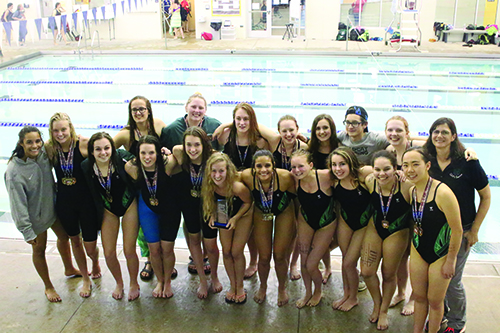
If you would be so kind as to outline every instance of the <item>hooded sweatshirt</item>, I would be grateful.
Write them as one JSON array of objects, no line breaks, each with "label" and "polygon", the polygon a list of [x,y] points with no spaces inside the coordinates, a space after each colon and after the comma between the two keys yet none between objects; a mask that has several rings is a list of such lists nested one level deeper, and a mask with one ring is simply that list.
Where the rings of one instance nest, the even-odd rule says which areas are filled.
[{"label": "hooded sweatshirt", "polygon": [[55,186],[50,164],[44,148],[36,160],[29,158],[25,161],[15,156],[8,164],[4,177],[7,190],[10,200],[10,205],[12,217],[18,230],[23,234],[25,241],[31,241],[52,226],[56,219],[54,199],[55,197]]}]

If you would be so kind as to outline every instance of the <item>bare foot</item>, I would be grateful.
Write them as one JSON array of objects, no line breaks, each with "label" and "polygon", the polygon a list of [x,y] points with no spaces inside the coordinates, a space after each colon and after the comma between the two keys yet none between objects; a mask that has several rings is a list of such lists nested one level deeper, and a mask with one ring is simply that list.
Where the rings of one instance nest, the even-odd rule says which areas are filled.
[{"label": "bare foot", "polygon": [[388,328],[388,322],[387,313],[380,312],[377,325],[377,329],[380,330],[387,330]]},{"label": "bare foot", "polygon": [[405,300],[405,294],[399,295],[401,294],[396,294],[391,301],[389,308],[395,307],[397,305]]},{"label": "bare foot", "polygon": [[356,297],[355,299],[349,298],[337,309],[344,312],[347,312],[351,310],[354,307],[358,305],[358,301]]},{"label": "bare foot", "polygon": [[293,265],[295,266],[290,267],[290,278],[292,281],[297,280],[299,280],[301,277],[301,275],[298,269],[297,265]]},{"label": "bare foot", "polygon": [[342,298],[337,300],[332,303],[332,308],[336,310],[339,309],[340,306],[347,300],[348,296],[344,295]]},{"label": "bare foot", "polygon": [[116,300],[121,300],[123,298],[124,294],[123,286],[121,286],[117,285],[115,289],[112,293],[112,297]]},{"label": "bare foot", "polygon": [[286,290],[282,290],[284,291],[278,291],[278,306],[280,307],[287,304],[289,300],[289,298],[288,294]]},{"label": "bare foot", "polygon": [[200,283],[199,287],[197,291],[197,295],[199,299],[206,299],[208,295],[208,284],[206,280],[202,280],[204,281],[200,281]]},{"label": "bare foot", "polygon": [[101,270],[98,259],[93,265],[91,275],[90,273],[91,279],[97,279],[101,278],[102,274],[101,275]]},{"label": "bare foot", "polygon": [[414,300],[410,300],[403,308],[400,315],[409,316],[414,314]]},{"label": "bare foot", "polygon": [[162,297],[165,298],[170,298],[174,295],[172,291],[171,284],[165,284],[164,287]]},{"label": "bare foot", "polygon": [[316,290],[313,295],[307,304],[307,306],[312,307],[314,307],[318,305],[322,298],[322,293],[320,289],[318,292]]},{"label": "bare foot", "polygon": [[254,276],[257,271],[257,264],[252,264],[254,265],[250,265],[245,269],[244,278],[247,279],[248,279]]},{"label": "bare foot", "polygon": [[223,286],[222,285],[218,279],[212,279],[211,284],[211,289],[213,293],[218,293],[222,291],[223,290]]},{"label": "bare foot", "polygon": [[158,282],[156,287],[155,288],[152,293],[152,296],[155,298],[162,298],[163,296],[163,288],[164,286],[162,282]]},{"label": "bare foot", "polygon": [[301,308],[305,306],[309,301],[311,299],[312,295],[308,294],[307,293],[304,297],[296,301],[296,307],[300,309]]},{"label": "bare foot", "polygon": [[258,291],[254,296],[254,300],[256,303],[261,304],[265,301],[266,297],[266,294],[267,290],[268,289],[260,287]]},{"label": "bare foot", "polygon": [[45,294],[49,302],[61,302],[62,300],[61,298],[55,290],[54,288],[48,288],[46,289],[45,290]]},{"label": "bare foot", "polygon": [[332,272],[331,273],[331,269],[325,269],[325,271],[323,271],[322,276],[322,283],[325,284],[326,284],[331,276]]},{"label": "bare foot", "polygon": [[371,315],[370,314],[369,321],[371,323],[377,323],[379,316],[380,308],[378,307],[374,307],[374,308]]},{"label": "bare foot", "polygon": [[65,271],[65,276],[68,277],[73,278],[82,277],[82,273],[77,269],[73,267],[74,268],[68,269],[70,270]]},{"label": "bare foot", "polygon": [[128,301],[133,301],[140,297],[140,288],[138,284],[134,285],[131,285],[129,289],[129,292]]},{"label": "bare foot", "polygon": [[92,283],[88,277],[86,278],[88,279],[84,279],[82,288],[80,290],[80,294],[79,292],[80,297],[86,298],[90,297],[92,288]]}]

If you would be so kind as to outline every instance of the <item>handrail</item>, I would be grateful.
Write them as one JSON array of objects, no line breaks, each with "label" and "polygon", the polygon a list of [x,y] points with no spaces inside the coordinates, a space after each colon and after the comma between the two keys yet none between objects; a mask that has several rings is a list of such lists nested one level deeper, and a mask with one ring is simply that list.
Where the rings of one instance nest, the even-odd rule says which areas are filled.
[{"label": "handrail", "polygon": [[98,45],[101,55],[102,53],[102,51],[100,45],[100,40],[99,31],[97,30],[95,30],[93,34],[91,45],[92,59],[94,59],[94,42],[96,34],[97,34],[97,37]]},{"label": "handrail", "polygon": [[170,29],[170,25],[168,21],[171,15],[169,14],[168,18],[167,15],[166,17],[164,10],[162,14],[163,18],[163,26],[164,34],[165,44],[165,48],[167,48],[167,33],[168,33]]}]

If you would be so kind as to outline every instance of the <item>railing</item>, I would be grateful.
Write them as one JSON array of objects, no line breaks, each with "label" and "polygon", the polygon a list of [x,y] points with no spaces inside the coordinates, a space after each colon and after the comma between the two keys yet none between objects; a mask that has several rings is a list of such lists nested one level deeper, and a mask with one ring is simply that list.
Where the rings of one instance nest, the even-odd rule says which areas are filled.
[{"label": "railing", "polygon": [[162,16],[162,27],[164,35],[165,44],[165,48],[167,48],[167,34],[169,33],[170,27],[169,18],[171,17],[171,13],[167,16],[165,11],[163,11]]},{"label": "railing", "polygon": [[97,30],[95,30],[93,34],[91,45],[92,59],[94,59],[94,45],[95,37],[97,34],[97,38],[99,50],[102,55],[102,51],[100,45],[100,40],[99,31]]}]

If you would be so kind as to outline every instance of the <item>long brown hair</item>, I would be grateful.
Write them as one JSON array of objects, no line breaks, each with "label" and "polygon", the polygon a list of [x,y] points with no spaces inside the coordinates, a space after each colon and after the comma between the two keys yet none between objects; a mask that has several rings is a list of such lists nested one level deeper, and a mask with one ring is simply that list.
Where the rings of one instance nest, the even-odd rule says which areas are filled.
[{"label": "long brown hair", "polygon": [[[146,97],[140,96],[136,96],[131,99],[128,105],[128,121],[127,125],[123,130],[129,130],[129,149],[131,145],[135,140],[135,133],[137,128],[137,124],[134,119],[132,113],[132,102],[139,99],[145,102],[148,113],[147,124],[148,122],[148,134],[158,138],[159,139],[154,127],[154,122],[152,108],[150,101]],[[134,151],[130,153],[135,153]]]},{"label": "long brown hair", "polygon": [[451,135],[455,135],[455,139],[450,144],[450,152],[448,158],[451,158],[452,162],[464,156],[465,148],[458,138],[456,125],[452,119],[446,117],[442,117],[433,122],[429,131],[429,136],[426,142],[423,147],[432,157],[436,157],[437,153],[436,148],[432,141],[432,134],[435,129],[440,125],[446,125],[450,128]]},{"label": "long brown hair", "polygon": [[183,170],[189,172],[190,170],[191,159],[186,152],[185,140],[187,136],[192,136],[200,138],[202,146],[202,164],[206,162],[212,153],[212,148],[210,140],[204,130],[198,127],[190,127],[184,132],[182,141],[183,149],[183,157],[182,166]]},{"label": "long brown hair", "polygon": [[311,129],[311,139],[309,143],[309,151],[313,153],[318,152],[319,150],[320,143],[316,133],[316,128],[319,122],[324,119],[329,123],[331,134],[329,141],[330,150],[332,151],[339,147],[340,143],[337,137],[336,127],[334,122],[331,116],[327,114],[320,114],[314,118]]},{"label": "long brown hair", "polygon": [[237,138],[237,130],[236,126],[235,121],[236,112],[241,109],[246,112],[249,118],[248,140],[249,140],[248,147],[249,145],[249,154],[252,156],[258,148],[257,146],[257,142],[261,137],[260,133],[258,129],[258,124],[256,118],[255,112],[250,104],[246,103],[240,103],[233,109],[233,122],[230,127],[230,131],[228,141],[227,150],[225,149],[231,156],[238,155]]},{"label": "long brown hair", "polygon": [[351,148],[344,146],[336,148],[334,151],[332,151],[328,157],[328,167],[334,178],[339,179],[335,175],[332,170],[332,157],[335,155],[341,156],[347,164],[349,168],[349,174],[353,180],[355,185],[358,186],[360,183],[359,178],[361,165],[356,155]]}]

